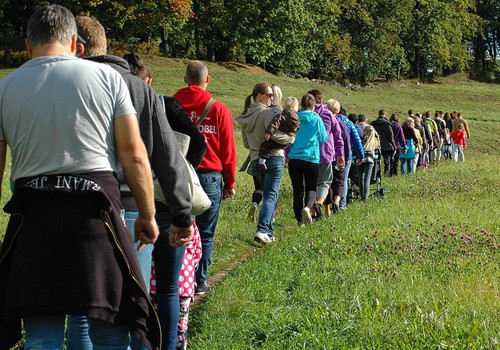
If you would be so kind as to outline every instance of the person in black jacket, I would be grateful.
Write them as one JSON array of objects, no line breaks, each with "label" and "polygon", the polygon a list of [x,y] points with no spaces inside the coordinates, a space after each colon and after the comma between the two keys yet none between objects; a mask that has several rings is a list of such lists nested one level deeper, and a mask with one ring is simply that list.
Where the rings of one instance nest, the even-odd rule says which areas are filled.
[{"label": "person in black jacket", "polygon": [[381,152],[383,157],[384,165],[384,176],[390,176],[390,170],[392,165],[393,159],[396,149],[393,128],[390,122],[386,117],[386,113],[385,110],[380,110],[378,114],[378,118],[370,124],[375,128],[380,138],[381,148]]},{"label": "person in black jacket", "polygon": [[[77,45],[78,55],[88,60],[108,65],[120,73],[128,86],[131,98],[138,115],[141,136],[146,147],[152,168],[160,184],[168,207],[156,201],[156,219],[160,228],[160,234],[153,250],[149,247],[137,252],[145,284],[149,287],[151,272],[151,255],[154,255],[158,305],[158,314],[162,328],[163,349],[175,348],[179,310],[179,304],[177,288],[185,247],[191,240],[193,232],[191,216],[191,197],[188,184],[185,180],[187,170],[177,146],[176,139],[166,116],[166,111],[162,99],[145,81],[131,73],[129,63],[122,58],[106,54],[107,43],[104,29],[97,19],[86,16],[78,16],[76,19],[80,41]],[[129,200],[127,188],[122,182],[121,191],[122,203],[125,208],[125,220],[133,218],[136,212],[133,201]],[[79,340],[72,337],[71,331],[75,329],[70,321],[68,341]],[[133,350],[139,348],[132,337],[131,346]],[[127,226],[131,232],[134,227]]]}]

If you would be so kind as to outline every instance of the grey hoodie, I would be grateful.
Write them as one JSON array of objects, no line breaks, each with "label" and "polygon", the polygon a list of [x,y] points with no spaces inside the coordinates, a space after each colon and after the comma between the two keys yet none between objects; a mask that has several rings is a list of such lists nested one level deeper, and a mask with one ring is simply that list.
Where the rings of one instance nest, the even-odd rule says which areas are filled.
[{"label": "grey hoodie", "polygon": [[[191,196],[187,182],[183,180],[186,175],[186,169],[177,146],[175,137],[166,116],[164,106],[157,93],[146,83],[131,73],[127,61],[119,57],[108,55],[85,57],[85,59],[109,65],[120,73],[128,86],[133,104],[138,113],[140,133],[147,150],[152,169],[157,177],[168,204],[168,209],[172,217],[172,224],[181,227],[187,227],[191,225]],[[127,211],[136,211],[137,209],[129,188],[121,178],[121,201]],[[163,211],[167,208],[162,208],[161,204],[157,204],[157,211]]]},{"label": "grey hoodie", "polygon": [[[241,126],[242,132],[242,138],[244,147],[250,150],[250,158],[252,161],[259,158],[259,151],[261,143],[265,140],[265,130],[271,122],[276,114],[281,112],[281,108],[276,106],[271,108],[259,102],[254,102],[248,109],[246,113],[239,115],[236,119]],[[272,139],[280,144],[287,145],[292,144],[296,138],[283,133],[274,133]],[[281,147],[270,151],[270,156],[284,156],[285,152]]]}]

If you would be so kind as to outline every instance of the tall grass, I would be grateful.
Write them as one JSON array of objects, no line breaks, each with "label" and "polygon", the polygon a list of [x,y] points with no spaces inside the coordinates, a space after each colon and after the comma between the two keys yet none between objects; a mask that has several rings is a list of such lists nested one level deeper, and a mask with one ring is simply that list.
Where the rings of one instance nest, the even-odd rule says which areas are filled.
[{"label": "tall grass", "polygon": [[[253,242],[255,226],[245,221],[253,185],[249,174],[237,173],[236,198],[223,202],[217,233],[213,264],[210,269],[211,279],[229,268],[234,261],[251,254],[251,258],[228,274],[192,311],[190,327],[190,344],[193,349],[500,349],[500,294],[499,249],[500,203],[499,182],[500,86],[469,81],[460,76],[449,77],[430,84],[417,84],[411,81],[373,85],[353,91],[337,86],[273,76],[251,66],[208,63],[211,76],[209,89],[217,99],[227,104],[235,117],[242,111],[244,99],[258,82],[267,81],[279,84],[285,96],[300,96],[309,89],[320,88],[326,98],[337,98],[348,112],[365,113],[372,121],[380,108],[390,113],[413,109],[420,112],[428,110],[461,111],[470,123],[472,138],[467,149],[465,163],[445,162],[413,175],[382,180],[387,193],[383,200],[372,198],[367,202],[354,202],[339,214],[302,228],[296,226],[292,210],[292,190],[288,174],[284,174],[276,222],[277,242],[263,248]],[[153,87],[160,93],[170,95],[183,86],[183,77],[186,61],[153,57],[146,60],[154,75]],[[235,125],[239,165],[248,153],[242,146],[239,125]],[[2,204],[9,198],[4,180]],[[6,215],[0,215],[0,226],[5,227]]]},{"label": "tall grass", "polygon": [[[193,312],[190,331],[192,349],[473,349],[491,349],[500,347],[500,272],[498,268],[500,241],[497,236],[500,228],[498,199],[500,195],[498,184],[498,163],[479,155],[462,164],[447,162],[415,175],[386,180],[387,196],[382,200],[374,198],[365,203],[356,201],[339,214],[301,229],[294,224],[290,201],[290,190],[285,183],[279,212],[278,243],[256,249],[255,256],[224,279]],[[245,212],[240,212],[238,226],[250,238],[254,230],[244,224]],[[220,238],[221,245],[241,237]],[[217,257],[223,254],[223,247],[218,247]],[[232,212],[231,221],[238,220]]]}]

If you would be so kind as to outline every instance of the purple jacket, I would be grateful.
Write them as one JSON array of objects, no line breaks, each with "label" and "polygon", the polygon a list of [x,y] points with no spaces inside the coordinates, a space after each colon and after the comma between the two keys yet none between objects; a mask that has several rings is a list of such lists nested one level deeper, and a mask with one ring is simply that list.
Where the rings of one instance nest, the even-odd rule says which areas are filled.
[{"label": "purple jacket", "polygon": [[396,121],[392,121],[391,123],[393,128],[394,133],[394,137],[396,149],[401,149],[406,147],[406,143],[402,128]]},{"label": "purple jacket", "polygon": [[337,155],[344,155],[344,143],[340,126],[337,120],[331,111],[327,108],[326,104],[316,104],[314,112],[316,112],[321,118],[325,126],[328,137],[327,142],[320,144],[320,164],[326,164],[331,163],[335,160]]}]

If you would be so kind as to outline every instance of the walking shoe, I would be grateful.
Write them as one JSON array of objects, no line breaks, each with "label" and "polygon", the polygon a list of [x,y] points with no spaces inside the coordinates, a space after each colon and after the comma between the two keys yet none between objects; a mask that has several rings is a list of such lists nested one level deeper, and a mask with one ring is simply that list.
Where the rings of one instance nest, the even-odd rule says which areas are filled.
[{"label": "walking shoe", "polygon": [[251,223],[255,223],[257,210],[258,210],[258,204],[254,202],[253,202],[249,209],[248,216],[248,221]]},{"label": "walking shoe", "polygon": [[201,295],[205,294],[210,290],[210,286],[209,286],[206,281],[202,282],[198,285],[196,286],[195,293],[193,294],[197,295]]},{"label": "walking shoe", "polygon": [[316,201],[313,205],[313,206],[315,213],[315,219],[318,220],[322,218],[322,213],[321,204],[320,204],[317,202]]},{"label": "walking shoe", "polygon": [[269,237],[270,242],[275,242],[276,241],[276,237],[273,235],[268,235]]},{"label": "walking shoe", "polygon": [[332,203],[332,210],[333,214],[334,214],[338,213],[340,209],[338,204],[334,203]]},{"label": "walking shoe", "polygon": [[310,210],[308,207],[304,207],[306,208],[302,209],[302,221],[306,224],[311,224],[312,222],[312,218]]},{"label": "walking shoe", "polygon": [[272,241],[269,235],[266,233],[257,232],[254,237],[254,240],[259,243],[263,244],[267,244],[272,242]]}]

